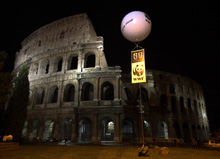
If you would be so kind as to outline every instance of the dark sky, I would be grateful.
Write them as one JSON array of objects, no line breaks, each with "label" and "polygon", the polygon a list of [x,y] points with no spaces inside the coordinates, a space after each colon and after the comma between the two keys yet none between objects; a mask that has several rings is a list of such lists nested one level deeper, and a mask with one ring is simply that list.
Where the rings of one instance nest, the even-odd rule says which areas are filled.
[{"label": "dark sky", "polygon": [[211,4],[203,2],[196,3],[191,1],[190,3],[178,1],[174,3],[163,2],[163,3],[157,1],[151,2],[147,1],[141,2],[119,2],[115,3],[110,1],[103,1],[103,3],[89,4],[85,2],[74,4],[75,5],[66,3],[55,8],[52,6],[45,8],[25,8],[0,10],[1,23],[0,28],[0,50],[4,50],[10,55],[5,70],[9,71],[13,71],[14,54],[21,48],[20,44],[26,37],[37,29],[51,22],[67,16],[83,13],[87,13],[93,24],[98,36],[104,36],[104,50],[109,66],[121,65],[123,72],[129,71],[130,67],[130,52],[135,46],[134,44],[125,39],[121,33],[120,28],[121,22],[124,16],[131,11],[138,10],[142,11],[149,15],[152,21],[152,30],[150,35],[139,45],[145,48],[146,56],[146,67],[150,69],[154,69],[178,74],[187,76],[196,81],[203,87],[206,100],[206,104],[211,127],[220,126],[220,85],[219,70],[220,66],[220,12],[217,4]]}]

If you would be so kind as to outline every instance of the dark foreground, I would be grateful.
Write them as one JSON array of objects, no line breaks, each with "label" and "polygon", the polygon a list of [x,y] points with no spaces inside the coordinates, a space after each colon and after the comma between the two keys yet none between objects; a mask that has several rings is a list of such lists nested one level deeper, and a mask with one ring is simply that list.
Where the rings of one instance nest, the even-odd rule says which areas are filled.
[{"label": "dark foreground", "polygon": [[206,150],[195,149],[185,148],[170,147],[169,149],[170,153],[167,155],[163,155],[159,154],[159,150],[150,148],[148,157],[138,157],[138,148],[140,147],[134,146],[78,146],[69,146],[47,145],[24,145],[11,148],[4,148],[0,149],[0,159],[135,159],[139,158],[158,159],[220,159],[220,151]]}]

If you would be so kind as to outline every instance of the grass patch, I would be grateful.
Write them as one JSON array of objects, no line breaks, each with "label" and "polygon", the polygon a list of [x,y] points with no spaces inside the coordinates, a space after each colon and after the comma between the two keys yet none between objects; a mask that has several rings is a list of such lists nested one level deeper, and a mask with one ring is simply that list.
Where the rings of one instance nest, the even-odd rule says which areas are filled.
[{"label": "grass patch", "polygon": [[[137,152],[138,147],[127,147],[105,146],[67,146],[47,145],[23,145],[16,148],[10,149],[0,150],[0,158],[3,159],[130,159],[145,158],[147,157],[138,157],[138,150]],[[159,155],[159,150],[153,149],[149,149],[149,155],[150,156],[146,158],[154,159],[220,159],[220,151],[202,150],[183,148],[173,148],[169,148],[170,152],[168,155]]]}]

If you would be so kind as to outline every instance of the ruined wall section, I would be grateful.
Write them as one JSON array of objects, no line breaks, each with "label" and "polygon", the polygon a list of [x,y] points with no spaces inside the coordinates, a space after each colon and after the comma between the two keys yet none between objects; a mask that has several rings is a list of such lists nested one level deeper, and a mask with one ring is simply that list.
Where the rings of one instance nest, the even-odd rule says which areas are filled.
[{"label": "ruined wall section", "polygon": [[60,49],[68,47],[72,47],[75,45],[83,43],[90,42],[99,41],[100,39],[101,38],[97,37],[96,33],[90,20],[86,14],[82,14],[76,15],[71,16],[55,21],[44,26],[35,31],[26,38],[22,43],[22,47],[19,52],[16,53],[14,69],[18,68],[22,63],[29,61],[38,56],[41,54],[46,54],[59,48]]}]

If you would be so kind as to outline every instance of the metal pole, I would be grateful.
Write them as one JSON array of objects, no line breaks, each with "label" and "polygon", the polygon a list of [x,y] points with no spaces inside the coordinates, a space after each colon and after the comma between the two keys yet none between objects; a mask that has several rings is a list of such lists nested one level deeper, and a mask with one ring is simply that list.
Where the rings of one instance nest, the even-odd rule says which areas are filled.
[{"label": "metal pole", "polygon": [[139,104],[140,118],[141,122],[140,120],[141,124],[141,128],[142,142],[144,146],[144,132],[143,119],[143,113],[141,99],[141,86],[139,82]]}]

